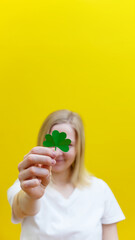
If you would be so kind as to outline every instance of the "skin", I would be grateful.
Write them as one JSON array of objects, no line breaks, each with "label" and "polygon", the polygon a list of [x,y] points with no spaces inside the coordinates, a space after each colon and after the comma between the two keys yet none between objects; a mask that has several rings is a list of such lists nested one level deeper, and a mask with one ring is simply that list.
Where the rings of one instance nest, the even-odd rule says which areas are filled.
[{"label": "skin", "polygon": [[118,224],[115,223],[111,224],[102,224],[102,240],[118,240],[117,225]]},{"label": "skin", "polygon": [[18,176],[22,190],[31,198],[33,199],[37,199],[41,198],[44,194],[46,188],[50,181],[50,176],[51,166],[56,163],[53,163],[54,159],[54,156],[52,156],[53,151],[49,148],[40,146],[35,146],[37,147],[32,148],[29,153],[24,156],[23,161],[18,164],[19,175]]},{"label": "skin", "polygon": [[[76,155],[76,139],[75,132],[71,125],[69,124],[64,123],[60,124],[57,124],[53,126],[50,132],[51,136],[54,130],[58,130],[60,132],[64,132],[67,134],[66,139],[68,138],[71,140],[71,144],[69,146],[69,150],[68,152],[64,152],[60,149],[57,146],[55,153],[56,151],[57,156],[55,157],[56,163],[53,167],[52,165],[52,174],[55,181],[54,181],[57,186],[64,186],[70,183],[71,166],[75,159]],[[58,160],[63,160],[60,162],[56,161]],[[55,149],[54,147],[53,149]]]},{"label": "skin", "polygon": [[[52,131],[56,129],[56,130],[63,131],[67,133],[67,138],[70,138],[72,142],[69,148],[70,148],[68,152],[64,152],[57,148],[56,152],[54,147],[54,149],[52,149],[47,147],[37,146],[31,149],[29,153],[25,155],[23,161],[18,164],[18,167],[19,173],[18,177],[20,181],[20,185],[22,189],[29,197],[34,199],[38,199],[44,195],[45,189],[47,185],[48,185],[50,181],[50,176],[51,170],[52,168],[52,173],[55,180],[55,184],[58,186],[61,186],[61,191],[63,186],[69,187],[64,189],[70,191],[70,185],[66,185],[70,183],[70,167],[73,162],[75,158],[76,153],[75,140],[75,133],[71,126],[66,124],[59,124],[54,126],[53,125]],[[57,162],[58,158],[64,160],[60,163]],[[57,159],[53,165],[52,161],[55,157]],[[55,152],[56,156],[52,156],[53,151],[54,152]]]},{"label": "skin", "polygon": [[[70,168],[75,159],[76,153],[76,139],[74,130],[70,124],[55,124],[51,130],[51,135],[53,130],[57,130],[60,132],[66,132],[67,136],[65,137],[71,139],[71,145],[68,152],[63,152],[58,147],[54,153],[57,153],[56,157],[52,156],[52,152],[54,152],[55,148],[52,149],[39,146],[33,148],[29,153],[25,155],[23,161],[18,164],[19,176],[20,183],[21,187],[30,199],[38,199],[43,196],[46,186],[49,184],[48,173],[52,170],[53,177],[57,186],[68,186],[70,183]],[[118,240],[117,226],[115,222],[112,224],[102,224],[102,240]],[[64,160],[59,165],[57,161],[59,158]],[[51,160],[56,159],[55,165],[54,166]]]},{"label": "skin", "polygon": [[[71,145],[73,146],[69,146],[69,151],[67,152],[65,152],[61,151],[58,147],[56,150],[57,156],[55,157],[56,163],[53,167],[52,165],[52,173],[55,180],[55,184],[60,186],[68,184],[70,177],[70,167],[73,162],[74,162],[76,154],[75,143],[76,143],[76,139],[74,130],[70,124],[57,124],[52,127],[52,128],[50,133],[51,135],[53,130],[57,130],[60,132],[66,132],[67,136],[66,138],[72,139],[71,140],[71,144],[73,140],[74,144]],[[112,223],[114,224],[102,224],[102,240],[118,240],[117,226],[116,223]],[[63,159],[63,163],[62,161],[61,164],[58,164],[57,161],[59,159]]]}]

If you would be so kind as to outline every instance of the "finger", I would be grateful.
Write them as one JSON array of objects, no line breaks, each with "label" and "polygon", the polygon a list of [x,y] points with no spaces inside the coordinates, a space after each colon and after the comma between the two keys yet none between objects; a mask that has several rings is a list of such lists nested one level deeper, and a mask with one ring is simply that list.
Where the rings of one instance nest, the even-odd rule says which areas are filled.
[{"label": "finger", "polygon": [[28,152],[30,153],[25,154],[23,159],[25,160],[29,154],[33,154],[44,155],[51,156],[49,157],[55,158],[57,154],[56,150],[55,152],[55,147],[47,147],[37,146],[33,148]]},{"label": "finger", "polygon": [[49,165],[47,166],[53,165],[53,161],[54,162],[52,158],[48,156],[39,155],[35,154],[29,154],[26,159],[19,163],[18,166],[18,170],[20,171],[24,169],[28,168],[33,165],[39,164],[44,165]]},{"label": "finger", "polygon": [[[52,174],[52,166],[48,167],[50,166],[47,166],[43,165],[42,168],[47,168],[49,171],[49,175],[51,178]],[[42,182],[44,177],[43,178],[39,177],[42,179]]]},{"label": "finger", "polygon": [[41,184],[45,187],[49,184],[51,177],[51,175],[49,175],[45,178],[41,178],[42,180]]},{"label": "finger", "polygon": [[46,155],[52,157],[56,157],[52,154],[54,153],[56,156],[55,149],[54,147],[47,147],[37,146],[33,148],[32,148],[30,152],[30,154],[33,153],[33,154]]},{"label": "finger", "polygon": [[20,185],[24,188],[27,188],[39,186],[41,182],[41,179],[31,179],[29,180],[22,181],[24,182]]},{"label": "finger", "polygon": [[19,180],[22,181],[27,180],[33,177],[35,178],[40,177],[47,177],[49,174],[49,170],[45,168],[43,168],[33,167],[35,166],[31,167],[20,172],[18,176]]},{"label": "finger", "polygon": [[52,166],[50,166],[50,173],[52,176]]},{"label": "finger", "polygon": [[29,151],[30,152],[25,155],[24,156],[23,160],[25,160],[26,159],[28,155],[36,153],[35,154],[37,153],[39,155],[46,155],[52,157],[50,158],[55,158],[57,154],[55,150],[55,147],[47,147],[38,146],[34,147]]}]

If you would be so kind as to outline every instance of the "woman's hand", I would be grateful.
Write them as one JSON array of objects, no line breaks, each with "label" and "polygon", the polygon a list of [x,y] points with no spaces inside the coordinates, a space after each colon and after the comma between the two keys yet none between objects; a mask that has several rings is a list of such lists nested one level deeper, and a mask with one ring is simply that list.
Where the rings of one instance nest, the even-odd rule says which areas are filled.
[{"label": "woman's hand", "polygon": [[35,146],[37,147],[32,148],[30,152],[24,156],[24,157],[23,161],[18,164],[19,175],[18,176],[22,190],[31,198],[34,199],[38,199],[42,197],[44,195],[45,189],[49,183],[50,182],[51,170],[52,166],[57,162],[53,159],[56,156],[51,154],[56,153],[51,148],[39,146]]}]

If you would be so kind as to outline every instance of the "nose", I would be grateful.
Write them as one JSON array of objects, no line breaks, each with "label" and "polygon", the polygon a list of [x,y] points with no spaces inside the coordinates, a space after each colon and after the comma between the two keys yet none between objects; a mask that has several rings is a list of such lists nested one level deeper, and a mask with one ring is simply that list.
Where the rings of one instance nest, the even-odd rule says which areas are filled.
[{"label": "nose", "polygon": [[52,147],[54,153],[56,153],[56,157],[61,156],[63,155],[63,151],[57,147],[56,146],[56,150],[55,151],[55,147]]},{"label": "nose", "polygon": [[55,153],[56,151],[57,156],[59,156],[63,155],[63,151],[57,147],[56,148]]}]

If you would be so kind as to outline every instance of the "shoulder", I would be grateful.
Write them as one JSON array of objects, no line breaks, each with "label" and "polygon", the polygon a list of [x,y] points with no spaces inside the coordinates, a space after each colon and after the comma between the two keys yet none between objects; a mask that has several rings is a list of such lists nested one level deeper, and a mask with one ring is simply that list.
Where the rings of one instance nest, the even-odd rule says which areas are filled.
[{"label": "shoulder", "polygon": [[102,185],[102,187],[105,191],[107,188],[110,188],[108,183],[104,180],[100,178],[97,178],[96,176],[95,183],[96,181],[98,185],[99,183],[101,187]]},{"label": "shoulder", "polygon": [[93,187],[94,191],[100,195],[100,197],[102,197],[104,201],[109,201],[116,202],[115,196],[110,186],[107,182],[100,178],[94,177],[93,180]]},{"label": "shoulder", "polygon": [[106,186],[108,186],[106,182],[104,180],[93,175],[89,178],[90,185],[85,188],[84,190],[86,190],[86,192],[90,192],[90,194],[93,193],[91,194],[96,194],[96,196],[103,195],[104,195],[105,189],[106,191]]},{"label": "shoulder", "polygon": [[108,185],[104,180],[95,176],[92,176],[90,182],[91,180],[92,185],[95,187],[105,189]]},{"label": "shoulder", "polygon": [[95,176],[92,176],[90,180],[91,184],[91,185],[89,189],[91,191],[101,196],[102,195],[104,197],[109,194],[109,195],[112,194],[111,188],[110,187],[106,181],[102,179]]}]

